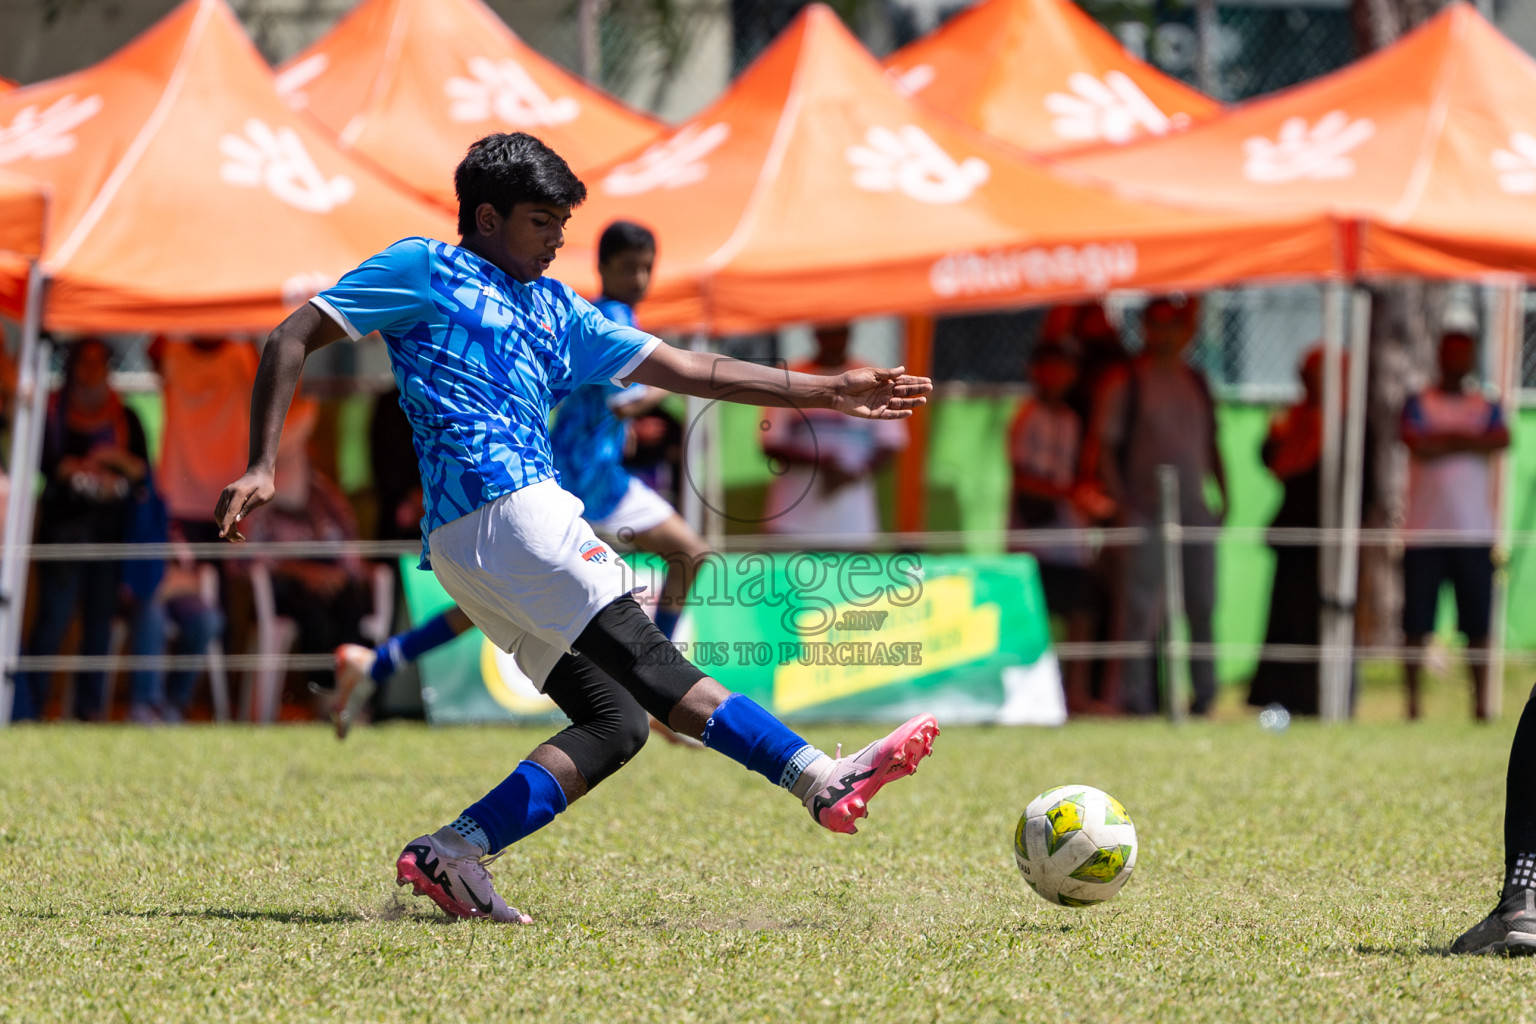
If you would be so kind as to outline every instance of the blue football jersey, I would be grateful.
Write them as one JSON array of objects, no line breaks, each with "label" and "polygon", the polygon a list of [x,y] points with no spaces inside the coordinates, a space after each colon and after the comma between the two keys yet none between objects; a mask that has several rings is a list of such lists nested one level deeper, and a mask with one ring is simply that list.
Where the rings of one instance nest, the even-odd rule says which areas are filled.
[{"label": "blue football jersey", "polygon": [[648,356],[660,340],[627,325],[614,322],[564,284],[546,277],[522,284],[467,249],[423,238],[408,238],[375,255],[311,301],[356,339],[377,330],[387,345],[402,407],[411,424],[424,489],[423,566],[428,564],[427,536],[436,528],[472,512],[503,495],[556,475],[548,428],[549,413],[554,404],[585,383],[623,379]]}]

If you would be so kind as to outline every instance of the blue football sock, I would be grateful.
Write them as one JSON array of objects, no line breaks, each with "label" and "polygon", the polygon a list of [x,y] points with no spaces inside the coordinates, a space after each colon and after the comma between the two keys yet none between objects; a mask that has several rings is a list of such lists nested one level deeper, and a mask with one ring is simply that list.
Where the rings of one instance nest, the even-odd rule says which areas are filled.
[{"label": "blue football sock", "polygon": [[[548,824],[568,806],[566,796],[552,774],[536,761],[523,760],[513,773],[478,801],[465,809],[451,827],[478,845],[483,845],[487,853],[495,853],[522,839]],[[484,833],[484,843],[471,832],[477,826]]]},{"label": "blue football sock", "polygon": [[762,707],[743,695],[734,694],[721,703],[707,722],[701,738],[706,747],[717,751],[768,778],[771,782],[791,790],[805,768],[823,754],[792,731]]},{"label": "blue football sock", "polygon": [[655,624],[660,632],[668,639],[672,638],[681,613],[680,609],[671,609],[658,606],[655,615]]},{"label": "blue football sock", "polygon": [[457,634],[444,611],[409,631],[391,637],[374,651],[376,659],[370,671],[371,677],[377,682],[383,682],[407,664],[414,661],[425,653],[454,639]]}]

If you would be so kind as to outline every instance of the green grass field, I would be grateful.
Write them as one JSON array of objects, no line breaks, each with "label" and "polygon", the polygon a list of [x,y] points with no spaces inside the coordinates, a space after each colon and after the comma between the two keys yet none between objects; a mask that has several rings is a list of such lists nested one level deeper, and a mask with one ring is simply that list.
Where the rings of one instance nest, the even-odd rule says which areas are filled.
[{"label": "green grass field", "polygon": [[[1425,724],[1396,723],[1396,693],[1369,687],[1358,726],[1264,733],[1232,704],[1216,723],[1174,728],[1159,722],[1074,724],[1062,730],[947,728],[922,772],[882,794],[859,837],[823,834],[785,794],[718,757],[653,743],[630,767],[492,868],[505,894],[537,919],[532,928],[446,921],[427,901],[397,896],[391,861],[405,839],[443,823],[505,772],[539,736],[524,730],[380,726],[339,745],[322,727],[142,729],[28,726],[0,734],[0,1021],[461,1020],[576,1021],[1536,1021],[1536,962],[1445,957],[1447,943],[1491,907],[1498,881],[1504,767],[1515,715],[1493,728],[1468,725],[1461,687],[1437,687]],[[1027,890],[1011,862],[1010,835],[1018,813],[1036,792],[1064,781],[1096,784],[1121,798],[1137,821],[1142,846],[1137,876],[1115,901],[1086,911],[1050,907]],[[815,742],[864,742],[869,729],[811,729]],[[1512,684],[1507,706],[1517,711],[1525,695]]]}]

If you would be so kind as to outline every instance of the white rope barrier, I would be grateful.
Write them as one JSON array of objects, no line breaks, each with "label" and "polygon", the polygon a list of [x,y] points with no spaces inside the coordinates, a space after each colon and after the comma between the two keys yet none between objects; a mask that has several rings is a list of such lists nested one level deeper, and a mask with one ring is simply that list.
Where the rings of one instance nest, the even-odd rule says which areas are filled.
[{"label": "white rope barrier", "polygon": [[[266,559],[396,558],[416,555],[420,549],[415,541],[348,541],[260,543],[32,544],[15,547],[32,561],[165,560],[190,557],[202,561],[247,561]],[[978,531],[885,532],[869,537],[858,549],[869,551],[957,550],[980,541],[1017,548],[1084,545],[1093,548],[1133,545],[1156,541],[1161,530],[1144,527]],[[1381,660],[1424,661],[1428,649],[1408,646],[1354,646],[1351,650],[1333,651],[1326,645],[1275,645],[1228,641],[1184,644],[1187,657],[1201,662],[1230,656],[1293,663]],[[203,670],[211,663],[205,654],[184,655],[22,655],[11,664],[14,672],[135,671]],[[1317,546],[1343,537],[1345,529],[1180,526],[1178,531],[1183,543],[1244,542],[1283,546]],[[837,535],[754,535],[726,535],[721,546],[725,553],[752,551],[837,551],[848,539]],[[1397,546],[1405,543],[1481,547],[1491,544],[1489,537],[1445,530],[1408,532],[1397,529],[1363,529],[1355,532],[1363,546]],[[221,657],[226,671],[241,672],[274,668],[286,671],[328,671],[334,667],[331,654],[226,654]],[[1161,649],[1155,641],[1056,643],[1052,649],[1060,661],[1112,660],[1153,656]],[[1464,649],[1457,652],[1466,664],[1486,664],[1497,656],[1490,650]],[[1507,651],[1502,654],[1507,664],[1536,664],[1536,651]],[[1510,548],[1536,545],[1536,530],[1510,533]]]},{"label": "white rope barrier", "polygon": [[[207,654],[186,655],[79,655],[21,656],[14,665],[17,672],[160,671],[202,670],[210,664]],[[1190,661],[1216,660],[1227,656],[1291,663],[1322,663],[1331,657],[1326,645],[1267,644],[1231,641],[1185,644]],[[224,669],[234,672],[268,669],[308,672],[329,671],[335,666],[331,654],[222,654]],[[1056,642],[1051,649],[1059,661],[1112,660],[1153,656],[1159,645],[1149,641]],[[1359,646],[1338,656],[1339,660],[1357,662],[1367,661],[1422,662],[1431,657],[1431,648],[1396,645]],[[1452,653],[1466,664],[1487,664],[1493,659],[1494,651],[1458,647]],[[1507,664],[1536,665],[1536,651],[1510,651],[1503,654]]]},{"label": "white rope barrier", "polygon": [[316,542],[246,543],[129,543],[35,544],[20,546],[17,550],[30,561],[139,561],[190,558],[200,561],[249,561],[267,559],[305,559],[326,561],[347,557],[368,559],[389,558],[420,554],[420,543],[396,541],[320,541]]},{"label": "white rope barrier", "polygon": [[[245,561],[268,559],[394,558],[419,555],[420,544],[413,541],[352,540],[348,541],[276,542],[29,544],[13,549],[31,561],[95,561],[164,560],[189,557],[201,561]],[[1011,548],[1085,546],[1093,549],[1136,545],[1157,539],[1157,528],[1135,527],[967,531],[881,532],[861,540],[857,549],[874,552],[904,550],[962,550],[979,542]],[[1483,547],[1494,544],[1492,536],[1448,530],[1361,529],[1357,530],[1290,527],[1180,525],[1182,540],[1195,543],[1254,543],[1272,546],[1315,546],[1342,539],[1352,531],[1363,546],[1450,546]],[[725,534],[720,547],[722,552],[849,551],[848,537],[835,534]],[[1536,531],[1514,531],[1508,537],[1510,548],[1536,546]]]},{"label": "white rope barrier", "polygon": [[[1225,641],[1210,643],[1188,643],[1186,647],[1190,660],[1213,660],[1223,657],[1255,657],[1259,660],[1294,663],[1321,663],[1333,657],[1327,645],[1269,644],[1250,642]],[[1051,648],[1060,660],[1112,660],[1150,656],[1157,652],[1158,644],[1147,641],[1056,642]],[[1423,662],[1430,658],[1431,648],[1400,645],[1356,645],[1351,652],[1342,652],[1335,657],[1341,661],[1390,660],[1400,662]],[[1493,651],[1470,648],[1454,648],[1454,654],[1467,664],[1487,664],[1493,659]],[[1507,663],[1536,664],[1536,651],[1507,651],[1504,656]]]},{"label": "white rope barrier", "polygon": [[[61,655],[43,656],[24,655],[16,659],[17,672],[164,671],[202,670],[209,666],[210,658],[203,654],[190,655]],[[330,671],[335,665],[331,654],[300,654],[242,655],[222,654],[220,659],[226,671],[250,671],[273,668],[289,671]]]}]

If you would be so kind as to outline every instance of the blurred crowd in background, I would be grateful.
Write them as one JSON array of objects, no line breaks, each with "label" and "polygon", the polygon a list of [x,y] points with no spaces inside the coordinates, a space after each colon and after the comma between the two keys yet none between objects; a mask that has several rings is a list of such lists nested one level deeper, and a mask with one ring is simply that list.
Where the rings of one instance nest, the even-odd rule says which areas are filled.
[{"label": "blurred crowd in background", "polygon": [[[291,653],[325,655],[342,643],[378,644],[407,616],[397,590],[398,559],[280,557],[198,561],[186,545],[217,541],[210,514],[222,487],[245,468],[250,395],[258,349],[244,339],[159,337],[147,349],[161,381],[154,452],[136,410],[109,383],[114,348],[103,338],[79,337],[62,346],[61,384],[48,405],[37,534],[38,544],[168,543],[185,549],[165,560],[37,560],[23,648],[27,655],[200,654],[213,645],[233,651],[252,650],[262,613],[292,622]],[[1218,527],[1230,502],[1218,439],[1217,406],[1203,373],[1186,358],[1199,325],[1199,298],[1168,295],[1142,307],[1131,344],[1097,302],[1046,311],[1025,363],[1029,394],[1018,402],[1004,441],[1012,474],[1007,527],[1026,538],[1011,547],[1034,554],[1059,640],[1153,643],[1167,627],[1162,552],[1154,532],[1128,546],[1098,543],[1091,527],[1157,525],[1165,509],[1158,467],[1173,467],[1181,524]],[[1419,646],[1433,633],[1441,584],[1453,587],[1459,629],[1474,649],[1487,644],[1495,515],[1488,496],[1491,456],[1510,442],[1500,411],[1474,384],[1478,342],[1465,331],[1448,331],[1440,342],[1438,379],[1402,404],[1399,433],[1410,454],[1404,531],[1402,636]],[[367,485],[346,494],[337,482],[341,402],[306,395],[294,403],[285,426],[274,504],[244,525],[255,543],[397,541],[407,550],[420,538],[421,492],[408,426],[393,391],[372,396],[361,438],[368,462]],[[775,470],[749,519],[771,534],[814,536],[817,547],[869,547],[889,524],[889,467],[907,443],[906,423],[852,420],[815,411],[774,410],[764,420],[761,455]],[[211,714],[195,669],[22,674],[13,711],[18,720],[64,717],[174,723]],[[1297,366],[1299,401],[1277,409],[1262,447],[1262,461],[1284,490],[1273,527],[1318,527],[1323,421],[1322,348],[1314,345]],[[1067,704],[1077,714],[1150,714],[1160,709],[1157,659],[1072,657],[1063,663]],[[1317,544],[1276,543],[1265,643],[1317,646],[1322,601]],[[684,485],[682,406],[674,401],[630,421],[626,467],[677,505]],[[1317,662],[1261,659],[1250,683],[1250,703],[1318,713]],[[1183,600],[1191,641],[1210,643],[1216,594],[1215,542],[1195,539],[1182,547]],[[825,325],[813,331],[812,353],[793,368],[830,375],[864,363],[850,354],[847,325]],[[1208,714],[1217,694],[1214,661],[1192,660],[1193,713]],[[309,715],[306,682],[329,685],[324,671],[290,673],[284,714]],[[1404,669],[1409,717],[1418,715],[1420,668],[1411,659]],[[1457,531],[1467,539],[1449,545],[1414,541],[1415,531]],[[1482,688],[1474,685],[1474,714],[1486,717]],[[395,711],[419,712],[408,698]]]}]

